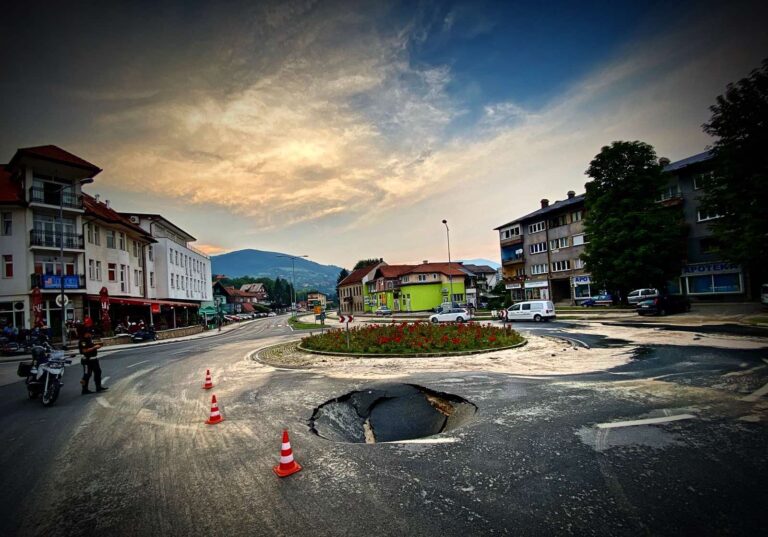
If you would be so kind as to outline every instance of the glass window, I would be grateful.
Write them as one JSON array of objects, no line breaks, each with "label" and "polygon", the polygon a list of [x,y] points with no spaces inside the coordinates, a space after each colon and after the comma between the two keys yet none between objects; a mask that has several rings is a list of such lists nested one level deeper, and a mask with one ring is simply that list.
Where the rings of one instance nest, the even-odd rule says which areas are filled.
[{"label": "glass window", "polygon": [[107,230],[106,233],[106,247],[109,248],[114,249],[115,247],[115,234],[114,230]]},{"label": "glass window", "polygon": [[713,275],[713,288],[716,293],[737,293],[741,292],[741,287],[739,274],[733,273],[731,274],[719,274]]},{"label": "glass window", "polygon": [[2,212],[2,235],[7,236],[12,235],[12,212]]},{"label": "glass window", "polygon": [[712,285],[712,279],[711,275],[703,275],[701,276],[691,276],[687,278],[688,288],[688,292],[691,294],[704,294],[713,292]]},{"label": "glass window", "polygon": [[97,224],[93,224],[93,242],[96,246],[100,245],[100,228]]},{"label": "glass window", "polygon": [[531,304],[522,304],[522,310],[526,311],[531,309]]},{"label": "glass window", "polygon": [[2,255],[3,265],[3,278],[13,278],[13,255]]}]

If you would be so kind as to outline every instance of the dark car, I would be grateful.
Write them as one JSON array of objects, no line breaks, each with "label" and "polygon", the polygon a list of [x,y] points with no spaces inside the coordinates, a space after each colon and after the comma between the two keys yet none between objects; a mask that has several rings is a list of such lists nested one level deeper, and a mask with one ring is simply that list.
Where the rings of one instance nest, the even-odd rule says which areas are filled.
[{"label": "dark car", "polygon": [[690,302],[686,297],[671,295],[658,297],[640,302],[637,306],[637,313],[640,315],[658,315],[662,316],[667,314],[687,312],[692,308]]},{"label": "dark car", "polygon": [[382,306],[375,310],[375,314],[378,316],[383,316],[392,315],[392,310],[387,306]]}]

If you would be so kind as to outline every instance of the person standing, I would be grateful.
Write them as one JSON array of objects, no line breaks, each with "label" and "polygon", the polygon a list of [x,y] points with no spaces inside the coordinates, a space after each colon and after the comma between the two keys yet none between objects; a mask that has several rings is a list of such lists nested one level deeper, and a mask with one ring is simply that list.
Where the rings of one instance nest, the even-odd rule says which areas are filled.
[{"label": "person standing", "polygon": [[102,347],[102,344],[97,344],[93,342],[91,328],[86,328],[79,342],[79,352],[84,356],[81,360],[84,372],[81,382],[83,395],[93,393],[88,387],[91,375],[93,374],[96,392],[101,392],[109,389],[101,385],[101,370],[98,358],[98,349]]}]

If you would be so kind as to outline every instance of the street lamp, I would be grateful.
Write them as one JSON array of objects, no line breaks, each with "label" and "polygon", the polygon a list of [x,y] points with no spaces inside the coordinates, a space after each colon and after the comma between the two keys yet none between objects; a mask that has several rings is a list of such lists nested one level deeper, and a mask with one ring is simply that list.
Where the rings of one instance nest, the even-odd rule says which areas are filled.
[{"label": "street lamp", "polygon": [[453,308],[453,297],[452,274],[450,273],[451,265],[450,242],[449,226],[448,228],[447,220],[443,219],[442,222],[446,227],[447,243],[448,251],[449,273],[450,298],[449,301]]},{"label": "street lamp", "polygon": [[[66,318],[65,285],[64,238],[64,221],[63,217],[64,193],[65,189],[74,187],[74,185],[63,185],[58,188],[59,200],[59,232],[60,254],[60,291],[61,313],[62,346],[66,349],[67,341]],[[94,178],[84,178],[77,183],[81,186],[95,182]]]},{"label": "street lamp", "polygon": [[295,260],[299,258],[306,258],[309,256],[307,255],[294,256],[290,255],[279,255],[276,257],[286,258],[290,258],[292,262],[292,314],[293,318],[296,318],[296,311],[295,288]]}]

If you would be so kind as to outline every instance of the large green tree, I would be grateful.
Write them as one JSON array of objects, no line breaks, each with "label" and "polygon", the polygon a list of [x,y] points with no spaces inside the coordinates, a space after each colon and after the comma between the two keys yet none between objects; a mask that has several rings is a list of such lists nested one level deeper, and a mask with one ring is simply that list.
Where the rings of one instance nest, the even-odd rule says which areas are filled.
[{"label": "large green tree", "polygon": [[353,268],[355,270],[368,266],[378,264],[384,260],[381,258],[371,258],[369,259],[362,259],[357,262]]},{"label": "large green tree", "polygon": [[638,141],[617,141],[606,147],[593,159],[586,173],[593,180],[586,184],[585,230],[588,241],[582,256],[595,284],[621,296],[622,301],[631,289],[649,286],[664,289],[667,281],[679,274],[685,252],[685,230],[680,207],[662,205],[656,201],[667,182],[652,146]]},{"label": "large green tree", "polygon": [[768,58],[760,68],[753,71],[745,78],[734,84],[729,84],[724,94],[717,97],[716,102],[710,109],[712,113],[711,119],[703,127],[707,133],[717,138],[713,148],[715,169],[711,178],[706,181],[701,200],[702,207],[709,212],[721,215],[718,219],[711,221],[710,226],[716,237],[719,250],[724,258],[744,265],[752,277],[752,283],[756,285],[768,281],[768,217],[766,213],[766,202],[768,198]]},{"label": "large green tree", "polygon": [[342,268],[337,278],[337,285],[349,275],[349,271],[346,269]]}]

